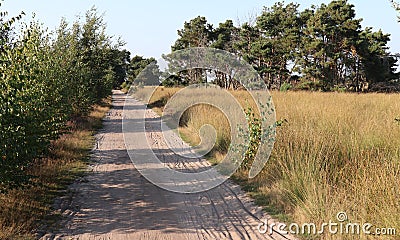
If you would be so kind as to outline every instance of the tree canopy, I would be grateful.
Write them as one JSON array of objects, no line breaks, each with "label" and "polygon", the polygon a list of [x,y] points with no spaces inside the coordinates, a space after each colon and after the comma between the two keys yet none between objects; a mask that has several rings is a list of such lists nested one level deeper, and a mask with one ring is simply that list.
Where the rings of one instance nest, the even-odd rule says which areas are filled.
[{"label": "tree canopy", "polygon": [[[256,19],[255,24],[245,23],[240,26],[235,26],[231,20],[227,20],[215,28],[207,22],[206,18],[199,16],[185,23],[182,30],[178,30],[178,38],[171,48],[174,51],[191,47],[212,47],[228,51],[249,62],[258,72],[269,88],[279,89],[283,85],[293,85],[300,89],[316,89],[328,91],[341,88],[353,91],[363,91],[373,84],[380,83],[395,83],[400,76],[396,72],[397,61],[389,51],[387,45],[390,40],[390,34],[386,34],[379,30],[375,32],[369,27],[362,29],[361,25],[362,19],[356,19],[355,6],[346,0],[334,0],[328,4],[314,5],[302,11],[299,10],[299,4],[279,2],[270,7],[266,7]],[[179,78],[186,82],[197,82],[206,76],[206,71],[198,70],[181,72]],[[217,72],[214,82],[222,87],[229,88],[234,88],[238,86],[229,75]],[[393,3],[398,8],[399,4]]]}]

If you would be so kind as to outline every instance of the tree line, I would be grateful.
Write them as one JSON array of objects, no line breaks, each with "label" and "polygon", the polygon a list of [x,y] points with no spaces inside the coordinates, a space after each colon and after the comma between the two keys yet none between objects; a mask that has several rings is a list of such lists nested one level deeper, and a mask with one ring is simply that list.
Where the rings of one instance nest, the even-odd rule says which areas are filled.
[{"label": "tree line", "polygon": [[[84,15],[84,21],[77,20],[70,25],[64,18],[55,32],[49,33],[42,24],[34,19],[29,23],[21,23],[23,12],[18,16],[8,17],[7,12],[0,9],[0,90],[0,192],[10,188],[28,184],[32,176],[28,176],[26,172],[33,160],[42,156],[46,151],[51,141],[57,138],[68,130],[66,123],[80,119],[88,114],[95,103],[99,103],[102,99],[110,95],[112,88],[120,85],[125,80],[130,58],[128,51],[121,49],[123,43],[119,40],[115,40],[107,34],[103,16],[98,14],[94,7]],[[21,27],[16,28],[16,22],[20,22]]]},{"label": "tree line", "polygon": [[[195,47],[210,47],[225,50],[250,63],[270,89],[286,89],[295,87],[299,89],[328,91],[341,89],[358,92],[368,90],[372,85],[381,83],[398,85],[399,79],[399,74],[395,73],[397,60],[395,55],[391,54],[387,45],[390,40],[390,34],[385,34],[380,30],[374,31],[369,27],[362,29],[361,24],[362,20],[355,17],[355,6],[344,0],[335,0],[328,4],[314,5],[302,11],[299,10],[300,4],[279,2],[270,7],[265,7],[261,14],[252,21],[247,22],[238,27],[234,25],[233,20],[227,20],[214,28],[205,17],[199,16],[185,23],[182,29],[178,30],[178,38],[171,48],[174,51]],[[207,81],[207,71],[198,69],[182,72],[170,79],[164,81],[166,85],[184,85],[189,83]],[[213,82],[224,88],[241,88],[239,84],[228,74],[216,71]]]}]

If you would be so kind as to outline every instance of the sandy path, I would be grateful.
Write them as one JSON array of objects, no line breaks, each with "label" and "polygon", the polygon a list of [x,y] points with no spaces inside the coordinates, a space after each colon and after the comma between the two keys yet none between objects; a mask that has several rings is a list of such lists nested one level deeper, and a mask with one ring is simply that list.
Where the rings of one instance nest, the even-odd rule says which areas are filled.
[{"label": "sandy path", "polygon": [[[67,196],[57,200],[56,205],[57,210],[61,212],[65,218],[62,223],[62,228],[57,234],[45,234],[41,239],[161,239],[165,240],[173,239],[287,239],[276,233],[272,235],[259,233],[257,227],[262,220],[269,218],[242,192],[238,186],[228,181],[218,187],[203,193],[193,194],[183,194],[173,193],[159,188],[148,182],[134,167],[126,152],[122,131],[122,113],[126,95],[114,90],[113,97],[113,107],[105,117],[103,130],[96,135],[97,142],[92,154],[93,163],[87,176],[70,186]],[[151,122],[145,127],[150,130],[147,136],[152,143],[152,147],[165,162],[171,164],[176,162],[176,158],[163,142],[159,131]],[[143,104],[134,100],[132,111],[143,110]],[[150,110],[146,110],[147,117],[157,119],[157,115]],[[184,163],[179,167],[189,169],[194,167]],[[200,160],[196,165],[207,166],[205,161]]]}]

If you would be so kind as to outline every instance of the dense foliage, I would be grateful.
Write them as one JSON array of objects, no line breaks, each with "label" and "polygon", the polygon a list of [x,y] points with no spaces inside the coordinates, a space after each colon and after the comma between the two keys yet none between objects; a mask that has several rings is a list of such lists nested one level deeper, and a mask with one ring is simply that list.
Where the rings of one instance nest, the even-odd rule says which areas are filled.
[{"label": "dense foliage", "polygon": [[0,62],[0,133],[0,191],[29,183],[30,177],[26,175],[26,170],[35,158],[41,157],[51,141],[65,132],[67,122],[88,114],[91,106],[110,94],[113,87],[124,81],[129,57],[129,52],[118,49],[123,45],[119,42],[115,44],[106,33],[103,18],[97,14],[96,9],[93,8],[86,13],[85,22],[81,23],[77,21],[70,27],[64,19],[54,34],[47,33],[39,23],[34,20],[29,24],[22,23],[22,27],[16,32],[12,25],[22,17],[7,18],[7,12],[0,12],[0,31],[1,35]]},{"label": "dense foliage", "polygon": [[[237,28],[230,19],[215,28],[207,22],[206,18],[200,16],[184,23],[183,29],[177,31],[179,37],[171,48],[173,51],[193,47],[212,47],[228,51],[250,63],[258,72],[269,88],[280,89],[283,85],[285,89],[295,86],[300,89],[329,91],[341,88],[354,91],[364,91],[376,83],[398,84],[398,76],[395,72],[397,59],[388,52],[387,44],[390,40],[390,35],[381,31],[373,32],[371,28],[361,29],[362,19],[356,19],[354,5],[350,4],[345,0],[335,0],[328,4],[323,4],[299,11],[299,5],[294,3],[286,4],[282,2],[275,3],[272,7],[266,7],[256,19],[254,23],[248,22]],[[191,82],[206,81],[206,71],[196,70],[195,75],[188,71],[180,74],[180,82]],[[239,86],[231,77],[221,73],[215,73],[214,82],[222,87],[229,88],[235,88]]]},{"label": "dense foliage", "polygon": [[155,58],[145,58],[142,56],[135,55],[130,61],[128,72],[128,76],[126,82],[121,86],[125,88],[129,88],[134,82],[137,84],[144,84],[145,81],[147,85],[158,85],[160,84],[159,80],[160,72],[159,68],[156,64]]}]

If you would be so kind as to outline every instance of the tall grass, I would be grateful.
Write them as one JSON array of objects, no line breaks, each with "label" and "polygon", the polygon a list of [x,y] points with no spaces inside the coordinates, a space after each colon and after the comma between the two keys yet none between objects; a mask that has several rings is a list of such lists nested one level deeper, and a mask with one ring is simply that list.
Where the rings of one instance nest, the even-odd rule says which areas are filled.
[{"label": "tall grass", "polygon": [[351,221],[367,221],[377,226],[400,228],[399,218],[400,214],[400,127],[394,119],[400,114],[400,95],[370,94],[365,95],[351,94],[290,92],[273,94],[278,116],[288,120],[288,124],[284,125],[277,130],[277,141],[271,158],[263,172],[257,179],[260,192],[269,199],[271,203],[279,203],[283,212],[288,213],[298,222],[313,222],[320,223],[335,219],[336,214],[341,211],[346,211]]},{"label": "tall grass", "polygon": [[[234,177],[251,193],[258,203],[277,216],[283,216],[283,220],[301,223],[311,222],[321,224],[330,220],[335,221],[337,212],[346,211],[351,222],[369,222],[378,227],[393,227],[400,233],[400,124],[395,119],[400,117],[400,94],[362,94],[307,92],[272,92],[273,100],[276,107],[277,119],[286,119],[277,130],[277,138],[271,157],[261,173],[255,179],[248,179],[245,170],[238,171]],[[209,106],[200,106],[189,109],[187,123],[181,132],[187,142],[198,143],[198,128],[204,123],[212,123],[220,135],[224,137],[229,125],[217,114],[218,110]],[[152,99],[153,103],[163,97],[165,101],[179,89],[167,89],[155,91]],[[239,91],[231,93],[244,105],[248,94]],[[326,239],[333,238],[338,240],[338,236],[323,235],[317,237]],[[215,151],[213,155],[223,157],[224,151]],[[355,236],[343,235],[341,239],[351,239]],[[361,240],[369,237],[361,234]],[[157,111],[163,111],[160,105]],[[302,236],[307,239],[314,236]]]}]

